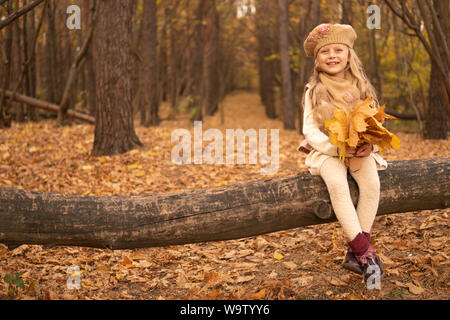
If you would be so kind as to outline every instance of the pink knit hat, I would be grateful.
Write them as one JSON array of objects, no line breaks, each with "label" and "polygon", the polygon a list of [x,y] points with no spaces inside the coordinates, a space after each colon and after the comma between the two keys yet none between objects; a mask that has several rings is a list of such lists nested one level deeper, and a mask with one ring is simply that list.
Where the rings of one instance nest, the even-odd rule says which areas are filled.
[{"label": "pink knit hat", "polygon": [[327,23],[319,25],[310,32],[304,43],[304,48],[305,52],[308,57],[316,57],[318,50],[322,47],[326,45],[334,43],[345,44],[349,47],[353,49],[353,44],[357,37],[356,33],[352,26],[344,24],[336,24]]}]

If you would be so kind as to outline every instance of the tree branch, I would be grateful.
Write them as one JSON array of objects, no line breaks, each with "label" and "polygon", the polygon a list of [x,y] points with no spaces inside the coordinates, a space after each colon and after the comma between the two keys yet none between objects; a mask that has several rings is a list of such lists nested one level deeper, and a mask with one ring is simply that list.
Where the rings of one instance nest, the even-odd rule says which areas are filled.
[{"label": "tree branch", "polygon": [[45,0],[34,0],[34,1],[23,7],[14,12],[0,22],[0,30],[2,29],[14,21],[21,16],[25,14],[33,9],[38,5],[44,1]]},{"label": "tree branch", "polygon": [[432,18],[435,26],[438,32],[437,32],[443,44],[443,48],[447,59],[447,63],[450,67],[450,55],[447,40],[437,16],[437,14],[433,6],[430,1],[431,0],[426,0],[426,2],[431,13]]}]

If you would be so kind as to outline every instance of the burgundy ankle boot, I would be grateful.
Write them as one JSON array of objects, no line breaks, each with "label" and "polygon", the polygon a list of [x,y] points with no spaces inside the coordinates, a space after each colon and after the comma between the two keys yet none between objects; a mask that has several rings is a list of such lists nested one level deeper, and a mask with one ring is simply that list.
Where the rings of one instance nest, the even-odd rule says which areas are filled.
[{"label": "burgundy ankle boot", "polygon": [[359,233],[352,241],[348,243],[349,246],[353,252],[363,272],[366,285],[369,286],[368,282],[369,278],[373,275],[381,277],[384,273],[382,267],[382,262],[376,254],[373,248],[370,244],[369,240],[363,233]]},{"label": "burgundy ankle boot", "polygon": [[[348,248],[343,264],[343,268],[356,273],[359,274],[363,274],[363,270],[361,266],[355,256],[350,246],[348,246]],[[370,233],[364,232],[363,233],[363,234],[368,240],[370,244]]]}]

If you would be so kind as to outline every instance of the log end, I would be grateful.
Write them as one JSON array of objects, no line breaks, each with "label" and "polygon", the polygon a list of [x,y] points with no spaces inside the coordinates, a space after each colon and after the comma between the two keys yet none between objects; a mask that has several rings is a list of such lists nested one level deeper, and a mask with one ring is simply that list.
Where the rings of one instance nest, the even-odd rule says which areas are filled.
[{"label": "log end", "polygon": [[326,201],[317,201],[314,206],[314,212],[317,217],[322,220],[326,220],[332,218],[333,214],[333,212],[332,207],[330,203]]}]

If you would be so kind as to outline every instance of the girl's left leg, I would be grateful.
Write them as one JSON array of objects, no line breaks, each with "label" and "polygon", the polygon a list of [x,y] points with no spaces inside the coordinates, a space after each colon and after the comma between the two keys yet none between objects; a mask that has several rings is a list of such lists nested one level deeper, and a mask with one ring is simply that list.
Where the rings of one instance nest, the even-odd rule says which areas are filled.
[{"label": "girl's left leg", "polygon": [[350,169],[350,173],[357,183],[359,191],[359,197],[356,211],[363,232],[352,242],[350,246],[354,246],[368,242],[369,246],[366,252],[362,255],[355,253],[356,257],[363,267],[365,280],[367,286],[369,280],[373,278],[372,273],[376,277],[380,277],[384,274],[381,260],[370,245],[370,232],[377,213],[380,196],[380,182],[376,166],[375,159],[369,156],[361,158],[353,158],[349,161],[359,162],[355,165],[361,169],[353,172]]},{"label": "girl's left leg", "polygon": [[353,172],[349,172],[358,184],[359,194],[358,204],[356,209],[361,228],[363,232],[370,234],[371,229],[375,219],[378,209],[380,194],[380,182],[375,160],[373,157],[367,156],[369,157],[357,158],[352,158],[351,161],[359,162],[360,166],[360,170]]}]

